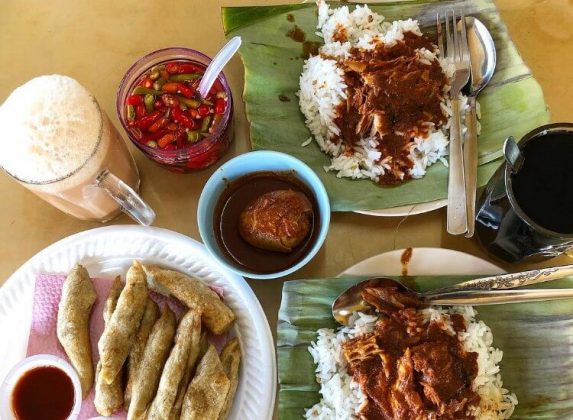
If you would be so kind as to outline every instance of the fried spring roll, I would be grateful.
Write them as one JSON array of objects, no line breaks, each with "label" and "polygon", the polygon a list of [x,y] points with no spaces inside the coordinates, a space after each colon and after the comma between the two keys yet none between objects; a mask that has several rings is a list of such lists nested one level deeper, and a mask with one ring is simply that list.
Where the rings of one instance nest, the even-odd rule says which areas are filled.
[{"label": "fried spring roll", "polygon": [[147,343],[132,389],[131,401],[129,407],[127,419],[131,420],[144,418],[146,410],[153,399],[157,390],[163,368],[173,344],[176,327],[176,319],[174,313],[166,306],[161,316],[154,326]]},{"label": "fried spring roll", "polygon": [[226,375],[216,350],[211,344],[209,348],[199,363],[196,373],[187,390],[184,401],[182,410],[181,419],[190,420],[217,420],[222,410],[225,403],[225,399],[230,387],[230,382]]},{"label": "fried spring roll", "polygon": [[172,409],[170,419],[180,419],[181,411],[186,391],[194,372],[197,361],[201,359],[207,350],[209,345],[206,332],[202,332],[200,339],[196,346],[192,347],[189,356],[187,367],[178,389],[176,400]]},{"label": "fried spring roll", "polygon": [[98,345],[100,355],[101,367],[100,375],[102,381],[108,384],[112,382],[122,367],[127,358],[139,328],[147,300],[148,293],[145,276],[141,264],[135,260],[127,273],[126,284],[119,297],[116,308],[100,339]]},{"label": "fried spring roll", "polygon": [[202,314],[202,320],[205,324],[207,328],[215,334],[222,334],[228,330],[235,320],[235,316],[231,309],[221,300],[217,294],[201,281],[175,271],[163,269],[157,266],[151,265],[145,265],[145,269],[147,276],[148,284],[150,288],[164,294],[172,295],[181,301],[189,308],[197,308]]},{"label": "fried spring roll", "polygon": [[160,420],[168,420],[176,399],[179,386],[183,378],[188,366],[191,350],[199,347],[201,336],[201,316],[198,311],[191,309],[183,316],[180,322],[177,331],[175,339],[175,344],[163,369],[157,392],[147,414],[147,419]]},{"label": "fried spring roll", "polygon": [[241,351],[239,341],[236,336],[227,343],[221,352],[220,359],[225,373],[230,382],[229,390],[225,398],[225,402],[222,410],[219,416],[219,420],[223,420],[227,418],[231,409],[238,384],[238,377],[241,358]]},{"label": "fried spring roll", "polygon": [[97,297],[94,287],[87,271],[83,266],[76,264],[67,277],[63,285],[62,293],[57,316],[57,337],[78,374],[82,390],[82,398],[86,397],[94,382],[94,371],[92,359],[89,325],[91,311]]},{"label": "fried spring roll", "polygon": [[143,355],[148,339],[153,327],[159,316],[159,309],[156,303],[148,297],[144,312],[137,335],[130,351],[128,363],[127,383],[124,396],[126,412],[127,411],[131,400],[131,395],[132,389]]},{"label": "fried spring roll", "polygon": [[[101,370],[101,362],[98,362],[96,373],[96,378],[94,404],[98,413],[104,416],[108,417],[123,406],[122,371],[118,372],[111,384],[107,384],[100,379],[99,374]],[[108,324],[116,307],[123,285],[119,276],[117,276],[110,290],[104,306],[103,317],[105,325]]]}]

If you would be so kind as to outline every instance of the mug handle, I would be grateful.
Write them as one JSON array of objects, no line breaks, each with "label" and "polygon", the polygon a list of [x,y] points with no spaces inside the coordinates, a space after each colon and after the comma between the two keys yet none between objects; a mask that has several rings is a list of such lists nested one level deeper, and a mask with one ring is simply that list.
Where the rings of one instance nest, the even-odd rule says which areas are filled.
[{"label": "mug handle", "polygon": [[121,210],[141,225],[148,226],[152,224],[156,215],[152,208],[145,202],[142,199],[135,190],[117,177],[106,168],[96,178],[96,185],[106,191],[110,196],[120,206]]}]

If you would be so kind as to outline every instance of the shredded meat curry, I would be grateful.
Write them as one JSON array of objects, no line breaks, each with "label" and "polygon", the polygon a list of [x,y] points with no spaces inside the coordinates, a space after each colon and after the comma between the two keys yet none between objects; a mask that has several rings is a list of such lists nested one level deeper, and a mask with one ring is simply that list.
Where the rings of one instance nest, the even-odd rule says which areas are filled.
[{"label": "shredded meat curry", "polygon": [[478,371],[477,353],[465,351],[456,335],[467,329],[462,315],[454,314],[450,315],[453,332],[447,330],[445,325],[437,321],[424,322],[417,309],[422,306],[417,297],[392,287],[364,289],[363,299],[377,310],[382,316],[376,325],[374,332],[357,337],[343,344],[343,351],[349,373],[359,385],[367,400],[360,412],[360,419],[398,419],[402,420],[435,419],[471,419],[467,408],[479,404],[479,396],[471,388]]},{"label": "shredded meat curry", "polygon": [[409,145],[415,137],[426,137],[431,126],[438,128],[444,124],[447,119],[440,106],[447,80],[440,65],[436,60],[430,61],[419,57],[417,50],[424,49],[435,52],[436,47],[425,35],[419,36],[411,32],[404,32],[404,39],[391,46],[387,46],[380,42],[371,50],[351,49],[351,56],[341,64],[345,72],[344,78],[347,85],[347,102],[339,106],[335,122],[341,131],[339,138],[334,140],[343,142],[350,154],[358,138],[373,137],[379,141],[378,148],[382,154],[380,159],[392,168],[379,178],[379,183],[393,185],[411,177],[409,170],[413,167]]}]

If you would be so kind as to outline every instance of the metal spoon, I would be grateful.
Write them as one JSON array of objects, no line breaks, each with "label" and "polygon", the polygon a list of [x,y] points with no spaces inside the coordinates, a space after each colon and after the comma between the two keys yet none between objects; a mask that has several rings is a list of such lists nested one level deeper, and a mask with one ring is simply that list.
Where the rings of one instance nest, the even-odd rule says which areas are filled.
[{"label": "metal spoon", "polygon": [[348,325],[348,319],[354,312],[371,310],[370,306],[362,300],[362,290],[368,287],[396,287],[400,290],[411,293],[418,297],[423,303],[439,305],[460,305],[464,304],[477,305],[525,302],[569,298],[573,297],[573,289],[555,289],[503,290],[550,281],[573,275],[573,265],[560,266],[514,273],[498,275],[471,280],[457,284],[453,286],[422,293],[416,292],[396,280],[384,277],[368,279],[350,287],[336,298],[332,305],[332,313],[336,321],[344,325]]},{"label": "metal spoon", "polygon": [[477,141],[477,128],[476,97],[485,87],[493,76],[496,64],[496,48],[490,33],[483,23],[474,17],[466,17],[467,35],[470,52],[471,72],[468,97],[469,115],[466,119],[466,124],[468,128],[468,134],[464,146],[464,170],[466,193],[466,207],[468,226],[465,236],[469,238],[473,236],[475,228],[475,209],[477,178],[478,152]]}]

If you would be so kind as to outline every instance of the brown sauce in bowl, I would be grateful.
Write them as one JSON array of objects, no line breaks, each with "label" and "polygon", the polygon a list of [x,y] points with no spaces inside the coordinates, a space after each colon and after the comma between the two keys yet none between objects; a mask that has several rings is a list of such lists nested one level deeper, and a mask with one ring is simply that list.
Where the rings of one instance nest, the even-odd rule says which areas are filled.
[{"label": "brown sauce in bowl", "polygon": [[[230,263],[238,268],[261,274],[273,273],[287,269],[298,263],[307,255],[317,238],[320,228],[320,220],[318,204],[314,195],[308,187],[300,180],[296,176],[294,171],[280,172],[261,171],[246,175],[230,182],[217,201],[213,218],[213,224],[214,234],[220,249]],[[246,208],[249,203],[264,194],[274,191],[288,189],[303,193],[310,201],[313,208],[313,221],[311,230],[304,240],[289,253],[284,253],[258,248],[246,242],[241,236],[239,230],[239,220],[241,212]]]},{"label": "brown sauce in bowl", "polygon": [[53,366],[39,366],[27,372],[19,379],[14,388],[12,398],[12,409],[17,419],[22,420],[65,420],[71,414],[74,404],[74,387],[71,379],[66,373],[57,367]]}]

